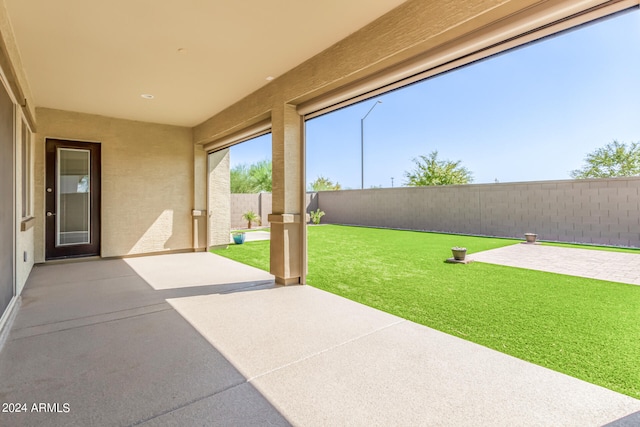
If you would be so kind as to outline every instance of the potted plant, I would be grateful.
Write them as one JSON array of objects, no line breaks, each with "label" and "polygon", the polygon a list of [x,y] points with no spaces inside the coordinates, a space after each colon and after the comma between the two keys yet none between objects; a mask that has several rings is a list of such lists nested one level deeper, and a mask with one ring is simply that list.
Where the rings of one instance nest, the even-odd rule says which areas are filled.
[{"label": "potted plant", "polygon": [[235,244],[243,244],[245,240],[246,237],[244,232],[235,232],[232,234]]},{"label": "potted plant", "polygon": [[453,258],[457,261],[461,261],[465,260],[467,249],[463,247],[457,247],[457,246],[451,248],[452,254],[453,254]]},{"label": "potted plant", "polygon": [[535,243],[537,238],[537,234],[533,233],[525,233],[525,238],[527,243]]},{"label": "potted plant", "polygon": [[260,216],[251,210],[249,210],[242,215],[242,218],[248,222],[248,227],[246,228],[251,229],[252,227],[252,223],[255,222],[259,222],[260,220]]}]

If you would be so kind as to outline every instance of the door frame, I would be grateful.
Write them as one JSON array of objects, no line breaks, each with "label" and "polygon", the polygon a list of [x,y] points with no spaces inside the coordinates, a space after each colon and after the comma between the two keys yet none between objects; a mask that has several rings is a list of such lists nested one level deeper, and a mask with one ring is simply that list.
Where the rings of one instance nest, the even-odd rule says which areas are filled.
[{"label": "door frame", "polygon": [[[46,138],[45,179],[45,260],[95,256],[101,256],[101,144],[96,142],[89,142]],[[58,148],[90,150],[90,243],[60,246],[56,246],[56,228],[57,224],[56,217],[58,213],[56,204],[57,188],[57,158]]]},{"label": "door frame", "polygon": [[[2,259],[0,263],[0,306],[0,334],[4,326],[8,315],[11,311],[16,299],[17,265],[16,257],[17,253],[17,220],[16,216],[17,186],[17,173],[16,119],[17,115],[16,103],[11,90],[5,83],[4,76],[0,68],[0,93],[2,93],[2,108],[7,107],[5,112],[10,118],[10,127],[7,131],[7,139],[2,145],[8,144],[10,148],[9,152],[3,154],[3,160],[7,168],[2,167],[2,171],[5,175],[8,171],[9,178],[5,183],[10,190],[5,194],[0,207],[1,215],[4,219],[1,232],[11,229],[9,235],[4,235],[1,243]],[[11,295],[6,295],[9,299],[5,301],[5,296],[10,287]],[[10,204],[5,205],[5,201],[10,198]],[[3,267],[8,267],[8,272]]]}]

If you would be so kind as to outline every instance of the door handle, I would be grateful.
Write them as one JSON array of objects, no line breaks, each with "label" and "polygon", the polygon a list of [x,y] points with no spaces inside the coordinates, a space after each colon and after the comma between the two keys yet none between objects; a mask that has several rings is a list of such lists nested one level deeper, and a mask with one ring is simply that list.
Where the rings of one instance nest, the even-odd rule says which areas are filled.
[{"label": "door handle", "polygon": [[47,217],[55,216],[57,214],[50,212],[48,212],[46,213]]}]

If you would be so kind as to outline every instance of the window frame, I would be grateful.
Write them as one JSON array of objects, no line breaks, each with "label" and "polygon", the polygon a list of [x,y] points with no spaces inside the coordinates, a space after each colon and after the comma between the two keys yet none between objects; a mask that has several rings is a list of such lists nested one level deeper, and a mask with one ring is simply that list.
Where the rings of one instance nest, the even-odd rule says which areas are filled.
[{"label": "window frame", "polygon": [[34,169],[33,146],[33,133],[28,123],[22,115],[18,113],[16,131],[20,133],[15,137],[20,143],[20,163],[21,169],[20,184],[20,198],[21,203],[20,219],[20,231],[26,231],[34,225]]}]

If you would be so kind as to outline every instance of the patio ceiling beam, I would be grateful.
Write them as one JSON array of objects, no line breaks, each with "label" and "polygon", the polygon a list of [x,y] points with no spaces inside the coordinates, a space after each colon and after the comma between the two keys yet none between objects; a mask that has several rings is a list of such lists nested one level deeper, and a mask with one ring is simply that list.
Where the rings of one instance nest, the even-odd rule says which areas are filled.
[{"label": "patio ceiling beam", "polygon": [[271,131],[271,119],[269,118],[248,126],[243,129],[216,140],[210,142],[204,146],[204,150],[207,152],[217,151],[228,147],[235,144],[243,142],[268,133]]}]

